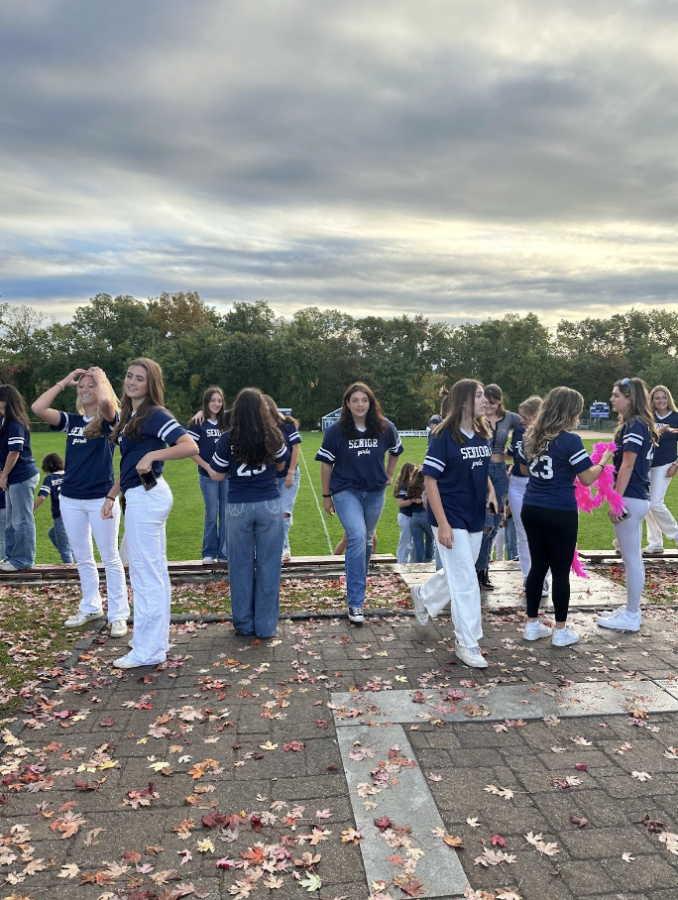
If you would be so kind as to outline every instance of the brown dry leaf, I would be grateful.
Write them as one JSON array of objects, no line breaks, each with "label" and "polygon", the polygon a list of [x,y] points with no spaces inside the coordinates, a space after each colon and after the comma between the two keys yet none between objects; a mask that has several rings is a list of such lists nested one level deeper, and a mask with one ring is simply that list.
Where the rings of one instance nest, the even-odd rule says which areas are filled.
[{"label": "brown dry leaf", "polygon": [[516,856],[508,853],[502,850],[494,850],[484,846],[482,852],[474,861],[475,865],[481,865],[485,867],[496,866],[503,862],[512,863],[516,861]]},{"label": "brown dry leaf", "polygon": [[514,793],[511,789],[499,788],[492,784],[485,786],[484,790],[505,800],[509,800],[514,797]]},{"label": "brown dry leaf", "polygon": [[463,841],[464,840],[460,837],[453,836],[448,834],[443,839],[444,843],[450,847],[457,849],[464,849]]},{"label": "brown dry leaf", "polygon": [[548,843],[544,842],[541,833],[535,835],[531,832],[524,836],[528,843],[543,853],[548,856],[553,856],[561,851],[559,849],[556,842]]}]

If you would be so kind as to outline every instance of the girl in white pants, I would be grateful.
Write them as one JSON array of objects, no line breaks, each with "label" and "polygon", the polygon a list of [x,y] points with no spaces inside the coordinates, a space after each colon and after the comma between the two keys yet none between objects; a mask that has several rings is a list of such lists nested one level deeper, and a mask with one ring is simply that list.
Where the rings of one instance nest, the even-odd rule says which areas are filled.
[{"label": "girl in white pants", "polygon": [[473,667],[484,668],[488,665],[481,652],[479,642],[482,636],[480,588],[475,567],[480,550],[488,505],[497,501],[488,476],[490,457],[490,434],[483,420],[486,400],[482,385],[471,379],[464,379],[453,386],[448,397],[448,412],[444,420],[431,434],[423,469],[429,514],[443,567],[423,585],[413,587],[411,591],[417,621],[424,626],[430,617],[436,617],[450,601],[455,632],[455,651],[460,660]]},{"label": "girl in white pants", "polygon": [[134,597],[134,629],[130,653],[113,661],[116,667],[124,669],[164,662],[169,648],[170,603],[171,597],[166,554],[165,524],[172,507],[172,495],[169,487],[162,477],[164,461],[195,456],[200,452],[198,446],[185,430],[164,407],[164,387],[161,367],[148,358],[138,358],[129,365],[125,379],[120,419],[111,436],[111,440],[118,443],[122,457],[119,477],[105,498],[100,515],[105,520],[113,518],[117,495],[122,491],[126,499],[125,527],[130,579]]},{"label": "girl in white pants", "polygon": [[[103,616],[103,603],[99,588],[99,580],[92,539],[93,535],[106,573],[108,618],[111,637],[123,637],[127,632],[127,621],[130,612],[124,568],[118,552],[118,534],[120,518],[119,502],[112,503],[112,516],[103,521],[100,514],[102,503],[114,484],[113,453],[110,436],[119,416],[118,400],[103,370],[97,367],[72,371],[36,399],[32,406],[33,412],[54,430],[66,433],[65,471],[60,500],[62,519],[78,569],[82,593],[77,613],[65,620],[66,627],[78,627]],[[77,389],[77,413],[70,413],[53,408],[57,397],[70,386]]]},{"label": "girl in white pants", "polygon": [[521,425],[514,429],[511,443],[506,455],[514,462],[509,479],[508,497],[515,525],[519,561],[524,582],[529,573],[531,563],[526,533],[521,518],[521,512],[528,481],[528,477],[520,470],[520,465],[515,462],[516,454],[522,450],[524,433],[534,421],[542,404],[541,397],[534,395],[525,400],[517,409],[521,419]]},{"label": "girl in white pants", "polygon": [[674,517],[667,507],[664,499],[671,480],[678,471],[677,453],[678,431],[678,412],[670,391],[665,385],[656,385],[650,393],[650,399],[654,412],[654,420],[660,439],[653,458],[650,473],[650,509],[646,518],[648,544],[643,551],[644,556],[659,556],[663,554],[663,534],[678,544],[678,525]]},{"label": "girl in white pants", "polygon": [[639,378],[625,378],[614,384],[610,403],[619,417],[619,423],[615,436],[616,449],[614,459],[616,478],[615,489],[623,498],[625,509],[621,517],[610,511],[608,515],[614,526],[616,539],[626,571],[627,597],[626,607],[597,620],[598,626],[621,631],[638,631],[642,623],[640,607],[645,575],[641,552],[642,524],[650,506],[650,468],[655,448],[659,443],[659,436],[654,423],[654,415],[645,383]]}]

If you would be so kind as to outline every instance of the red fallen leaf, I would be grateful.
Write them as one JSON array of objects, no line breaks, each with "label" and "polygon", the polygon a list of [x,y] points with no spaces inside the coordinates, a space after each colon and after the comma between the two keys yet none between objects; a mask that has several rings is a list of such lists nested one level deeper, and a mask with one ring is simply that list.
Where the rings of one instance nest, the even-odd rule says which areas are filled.
[{"label": "red fallen leaf", "polygon": [[100,780],[94,780],[93,782],[79,781],[74,782],[74,785],[81,791],[94,791],[98,790],[101,785],[107,780],[104,778]]},{"label": "red fallen leaf", "polygon": [[576,769],[580,771],[587,771],[589,765],[585,764],[575,764],[575,769]]},{"label": "red fallen leaf", "polygon": [[374,819],[374,823],[377,828],[382,832],[392,827],[393,823],[387,816],[384,816],[380,819]]},{"label": "red fallen leaf", "polygon": [[283,745],[283,750],[286,752],[294,751],[295,752],[301,752],[306,745],[306,743],[301,741],[292,741]]},{"label": "red fallen leaf", "polygon": [[570,817],[570,822],[580,828],[584,828],[589,824],[587,819],[582,817],[578,817],[573,814]]},{"label": "red fallen leaf", "polygon": [[647,813],[644,818],[640,820],[637,820],[636,824],[644,824],[649,832],[654,833],[659,833],[663,831],[666,827],[664,823],[658,820],[653,820]]},{"label": "red fallen leaf", "polygon": [[493,834],[491,838],[491,845],[494,847],[498,846],[503,848],[507,846],[507,842],[504,838],[497,834]]},{"label": "red fallen leaf", "polygon": [[399,883],[399,888],[406,894],[411,897],[418,897],[422,895],[425,886],[420,881],[414,878],[405,883]]},{"label": "red fallen leaf", "polygon": [[328,720],[322,719],[319,719],[315,720],[316,727],[323,729],[327,729],[328,727]]},{"label": "red fallen leaf", "polygon": [[262,848],[256,845],[241,854],[241,858],[251,864],[257,866],[262,864],[265,860],[265,855]]},{"label": "red fallen leaf", "polygon": [[108,717],[110,718],[103,720],[99,723],[99,727],[105,728],[112,727],[116,724],[116,720],[112,717]]}]

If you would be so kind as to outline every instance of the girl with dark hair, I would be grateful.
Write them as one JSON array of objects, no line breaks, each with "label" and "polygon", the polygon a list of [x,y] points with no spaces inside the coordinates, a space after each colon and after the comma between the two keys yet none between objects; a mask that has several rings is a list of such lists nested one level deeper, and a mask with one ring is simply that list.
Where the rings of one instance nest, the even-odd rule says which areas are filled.
[{"label": "girl with dark hair", "polygon": [[60,497],[64,474],[64,461],[58,453],[49,453],[43,459],[41,467],[46,474],[34,503],[34,513],[49,497],[53,524],[48,530],[48,537],[60,556],[61,560],[64,564],[73,564],[73,555],[62,518],[60,506]]},{"label": "girl with dark hair", "polygon": [[483,590],[495,590],[490,581],[488,572],[492,545],[498,531],[503,515],[508,486],[506,463],[508,457],[505,451],[510,432],[521,424],[521,416],[505,409],[502,388],[496,384],[488,384],[483,388],[487,403],[485,414],[485,421],[490,430],[491,438],[491,458],[489,470],[489,476],[495,490],[497,505],[494,513],[489,516],[476,566],[479,582]]},{"label": "girl with dark hair", "polygon": [[678,545],[678,525],[672,513],[667,507],[664,499],[672,478],[678,473],[677,451],[678,433],[678,412],[670,390],[665,385],[656,385],[650,393],[650,399],[654,412],[654,422],[660,438],[659,444],[653,456],[650,473],[650,509],[646,518],[648,544],[643,551],[643,556],[660,556],[664,553],[663,534]]},{"label": "girl with dark hair", "polygon": [[[77,612],[66,620],[65,625],[71,629],[103,617],[103,604],[93,542],[94,537],[106,574],[108,618],[111,637],[124,637],[127,633],[127,621],[130,612],[124,568],[118,551],[118,537],[121,512],[119,502],[113,504],[111,517],[103,520],[100,513],[102,504],[115,482],[113,459],[114,448],[110,441],[111,433],[119,417],[119,401],[104,371],[96,366],[86,370],[81,368],[72,371],[36,399],[32,406],[34,414],[50,425],[52,430],[66,433],[66,445],[64,475],[61,486],[60,507],[63,524],[77,564],[82,595]],[[67,412],[53,407],[61,393],[71,387],[77,388],[76,412]]]},{"label": "girl with dark hair", "polygon": [[464,379],[454,384],[447,398],[445,418],[431,435],[423,467],[429,519],[436,539],[443,566],[425,584],[412,587],[411,591],[416,619],[422,625],[426,625],[430,617],[435,618],[450,602],[456,640],[455,650],[457,657],[471,667],[484,668],[488,665],[481,652],[478,642],[482,636],[480,588],[475,567],[482,540],[487,503],[496,500],[488,475],[490,459],[490,435],[483,418],[486,400],[482,385],[472,379]]},{"label": "girl with dark hair", "polygon": [[434,550],[434,541],[432,528],[425,503],[425,477],[421,466],[417,466],[412,474],[406,489],[406,496],[413,503],[410,524],[414,553],[412,562],[419,563],[428,562],[433,558]]},{"label": "girl with dark hair", "polygon": [[[524,436],[526,431],[534,422],[542,404],[541,397],[533,395],[521,403],[518,408],[522,424],[514,429],[511,443],[507,454],[513,459],[513,465],[509,479],[508,498],[515,526],[518,558],[520,563],[524,586],[530,570],[530,555],[526,532],[522,522],[521,513],[528,482],[528,475],[522,471],[519,458],[523,451]],[[544,582],[543,595],[548,595],[548,581]]]},{"label": "girl with dark hair", "polygon": [[284,541],[282,557],[283,561],[288,560],[292,554],[289,541],[289,532],[293,522],[293,512],[300,482],[300,476],[298,462],[302,439],[299,430],[299,423],[290,415],[284,415],[279,411],[273,398],[268,395],[264,395],[274,419],[277,423],[285,441],[288,454],[284,469],[279,473],[278,480],[282,506],[284,533]]},{"label": "girl with dark hair", "polygon": [[33,510],[33,494],[39,480],[39,474],[31,450],[29,422],[23,398],[13,385],[0,385],[0,416],[2,420],[0,427],[0,488],[6,492],[6,508],[5,557],[0,564],[0,571],[13,572],[33,567],[35,560],[36,534]]},{"label": "girl with dark hair", "polygon": [[[391,484],[397,458],[403,451],[397,429],[382,413],[380,406],[372,390],[363,382],[356,382],[347,389],[343,397],[339,421],[331,426],[324,434],[322,445],[315,458],[322,463],[321,476],[324,511],[330,516],[336,512],[348,537],[345,560],[349,622],[359,625],[364,623],[364,603],[367,575],[373,543],[373,535],[385,503],[385,487]],[[384,455],[389,452],[388,467],[384,468]]]},{"label": "girl with dark hair", "polygon": [[261,392],[256,388],[243,388],[237,396],[230,413],[229,429],[220,437],[211,465],[218,478],[229,476],[229,495],[227,507],[227,525],[229,556],[229,578],[234,629],[240,635],[267,639],[275,635],[279,617],[279,589],[284,530],[280,493],[276,481],[276,472],[284,470],[287,450],[280,428]]},{"label": "girl with dark hair", "polygon": [[[547,395],[524,439],[522,448],[517,448],[516,464],[529,464],[529,477],[522,508],[522,521],[529,545],[530,567],[526,582],[527,620],[523,637],[530,641],[551,636],[553,646],[567,646],[578,641],[578,635],[566,625],[570,594],[570,571],[576,546],[578,529],[578,512],[575,494],[575,476],[586,486],[594,483],[611,457],[609,452],[604,454],[599,464],[593,465],[580,437],[572,433],[582,413],[584,402],[581,393],[566,387],[557,387]],[[550,568],[552,575],[552,596],[556,625],[555,631],[538,620],[538,615],[545,577]]]},{"label": "girl with dark hair", "polygon": [[165,461],[182,459],[196,455],[199,447],[164,406],[164,385],[161,367],[149,358],[137,358],[129,364],[124,382],[124,391],[119,420],[111,434],[111,443],[117,442],[121,452],[120,475],[104,500],[101,514],[104,519],[113,519],[118,495],[122,490],[126,501],[125,524],[125,540],[129,561],[129,574],[134,597],[134,628],[130,652],[114,661],[113,666],[124,669],[164,662],[169,648],[169,634],[171,591],[167,566],[165,525],[172,506],[172,492],[162,476]]},{"label": "girl with dark hair", "polygon": [[411,531],[411,519],[413,512],[413,500],[407,496],[407,490],[411,476],[415,469],[415,464],[411,462],[405,462],[399,471],[393,491],[393,495],[397,501],[399,509],[397,519],[399,530],[399,540],[396,553],[397,562],[404,564],[410,562],[413,555],[413,550]]},{"label": "girl with dark hair", "polygon": [[618,417],[618,427],[615,433],[615,446],[614,462],[616,478],[615,489],[624,501],[624,513],[619,517],[611,511],[607,514],[613,524],[617,543],[625,566],[627,599],[626,607],[596,620],[599,626],[618,631],[638,631],[642,623],[640,606],[645,574],[641,550],[642,523],[650,507],[650,470],[655,448],[659,443],[659,435],[655,423],[654,411],[644,381],[638,378],[624,378],[614,384],[610,402]]},{"label": "girl with dark hair", "polygon": [[202,404],[202,417],[199,423],[195,416],[188,425],[188,433],[195,441],[199,449],[199,455],[194,457],[199,473],[199,483],[203,497],[205,512],[201,557],[203,564],[212,565],[217,559],[227,561],[226,507],[228,494],[228,482],[217,478],[210,464],[219,439],[227,427],[227,415],[223,390],[219,387],[211,387],[204,392]]}]

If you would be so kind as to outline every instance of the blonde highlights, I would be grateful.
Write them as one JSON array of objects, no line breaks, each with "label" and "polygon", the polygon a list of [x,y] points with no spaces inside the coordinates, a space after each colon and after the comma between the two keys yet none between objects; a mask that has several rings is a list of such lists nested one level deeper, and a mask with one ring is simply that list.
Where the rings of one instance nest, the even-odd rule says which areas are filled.
[{"label": "blonde highlights", "polygon": [[577,424],[584,407],[584,400],[582,395],[577,391],[564,386],[559,386],[550,391],[544,400],[533,423],[526,432],[524,439],[524,446],[526,458],[530,460],[544,453],[549,442],[556,439],[560,433],[572,431]]}]

